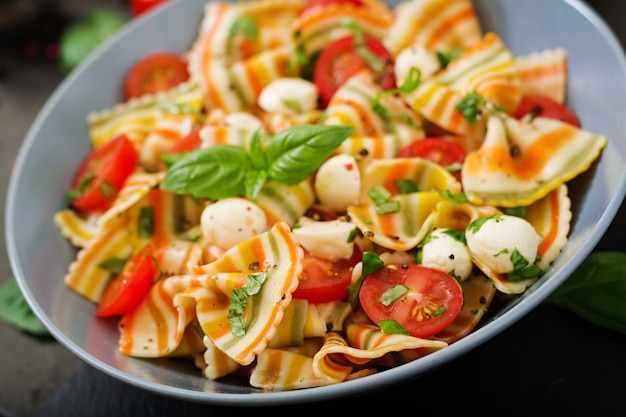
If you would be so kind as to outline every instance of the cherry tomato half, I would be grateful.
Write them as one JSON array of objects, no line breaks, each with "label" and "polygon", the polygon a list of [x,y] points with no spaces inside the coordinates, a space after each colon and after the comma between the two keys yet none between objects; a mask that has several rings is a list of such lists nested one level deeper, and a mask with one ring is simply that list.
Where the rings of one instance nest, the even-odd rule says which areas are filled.
[{"label": "cherry tomato half", "polygon": [[550,98],[537,95],[529,95],[523,97],[514,115],[515,118],[520,119],[529,113],[534,117],[544,117],[564,121],[580,128],[579,120],[575,114],[565,106]]},{"label": "cherry tomato half", "polygon": [[[411,143],[396,153],[396,157],[419,157],[436,163],[444,167],[457,163],[462,164],[467,154],[466,150],[459,144],[442,138],[429,137],[417,140]],[[452,174],[460,181],[460,172],[456,172]]]},{"label": "cherry tomato half", "polygon": [[364,68],[368,68],[376,73],[376,82],[385,90],[393,89],[396,85],[393,67],[393,59],[390,54],[380,40],[372,36],[364,35],[364,45],[359,47],[364,48],[382,64],[382,71],[375,71],[371,66],[356,49],[354,36],[348,36],[334,41],[321,52],[315,66],[313,78],[314,82],[318,88],[322,106],[326,107],[328,103],[338,88],[351,77]]},{"label": "cherry tomato half", "polygon": [[130,4],[132,16],[135,17],[139,16],[158,5],[165,3],[168,0],[130,0]]},{"label": "cherry tomato half", "polygon": [[106,289],[99,303],[95,313],[96,317],[105,317],[119,315],[124,313],[136,307],[147,295],[153,283],[159,276],[160,272],[155,262],[152,245],[148,244],[129,259],[124,266],[120,274],[116,276]]},{"label": "cherry tomato half", "polygon": [[80,211],[104,211],[109,208],[126,180],[134,170],[138,160],[138,154],[133,145],[125,135],[121,135],[102,146],[92,151],[81,164],[74,177],[71,195],[70,205]]},{"label": "cherry tomato half", "polygon": [[198,149],[201,145],[202,140],[200,134],[201,127],[196,127],[198,128],[193,129],[189,134],[177,140],[167,152],[171,154],[176,153],[185,152],[189,152]]},{"label": "cherry tomato half", "polygon": [[189,75],[187,67],[187,61],[181,56],[175,53],[163,52],[159,52],[147,56],[138,61],[131,69],[127,75],[125,81],[125,93],[128,98],[138,97],[144,94],[166,91],[189,79]]},{"label": "cherry tomato half", "polygon": [[364,4],[359,0],[310,0],[304,7],[300,13],[305,14],[315,9],[325,7],[331,5],[346,5],[350,4],[359,7]]},{"label": "cherry tomato half", "polygon": [[360,249],[355,243],[352,257],[348,259],[334,262],[316,257],[306,250],[303,261],[303,271],[298,288],[293,293],[293,298],[305,299],[314,304],[341,300],[347,296],[346,291],[351,282],[352,270],[357,263],[361,261],[362,254]]},{"label": "cherry tomato half", "polygon": [[[367,316],[375,323],[385,320],[395,320],[414,337],[427,338],[446,328],[458,316],[463,304],[463,294],[461,286],[455,278],[441,271],[415,264],[403,265],[394,263],[391,268],[387,266],[379,268],[366,277],[362,284],[359,295],[359,299],[362,307]],[[396,289],[406,287],[405,293],[384,303],[389,290],[395,287]]]}]

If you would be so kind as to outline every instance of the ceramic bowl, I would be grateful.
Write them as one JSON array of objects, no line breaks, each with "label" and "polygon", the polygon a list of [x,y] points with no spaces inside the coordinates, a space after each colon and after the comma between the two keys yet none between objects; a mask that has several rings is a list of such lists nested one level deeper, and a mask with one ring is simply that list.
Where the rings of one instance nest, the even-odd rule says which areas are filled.
[{"label": "ceramic bowl", "polygon": [[559,257],[539,280],[523,294],[501,305],[472,333],[459,341],[422,359],[363,378],[330,386],[285,392],[263,392],[231,379],[210,381],[189,363],[170,359],[148,360],[124,356],[117,352],[118,333],[115,321],[94,319],[94,305],[67,288],[63,281],[68,265],[76,255],[76,250],[60,234],[52,219],[55,212],[64,207],[67,188],[79,163],[90,150],[85,119],[88,113],[109,107],[122,100],[122,77],[139,56],[162,50],[185,52],[195,38],[205,0],[183,0],[170,2],[144,17],[131,22],[66,78],[49,99],[34,122],[21,146],[10,182],[6,204],[6,238],[10,260],[15,275],[31,307],[56,339],[85,362],[118,379],[153,392],[190,401],[226,405],[276,405],[342,397],[380,388],[423,375],[477,347],[513,324],[541,302],[566,279],[592,250],[605,232],[621,204],[625,191],[626,127],[626,66],[623,52],[613,33],[595,12],[579,0],[474,0],[483,29],[497,32],[515,55],[563,46],[568,52],[569,74],[568,105],[579,115],[584,129],[609,136],[608,146],[589,170],[569,183],[573,214],[569,240]]}]

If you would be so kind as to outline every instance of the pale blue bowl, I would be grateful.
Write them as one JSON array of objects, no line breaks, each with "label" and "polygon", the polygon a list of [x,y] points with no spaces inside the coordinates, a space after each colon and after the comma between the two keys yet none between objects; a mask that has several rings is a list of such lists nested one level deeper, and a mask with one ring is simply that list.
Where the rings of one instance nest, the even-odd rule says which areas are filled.
[{"label": "pale blue bowl", "polygon": [[478,329],[460,341],[423,359],[364,378],[332,386],[285,392],[262,392],[233,380],[209,381],[193,366],[173,360],[146,360],[127,357],[117,353],[118,334],[115,321],[94,320],[94,305],[68,289],[63,281],[68,265],[75,257],[76,251],[60,234],[52,220],[54,213],[65,206],[65,194],[78,164],[90,150],[85,120],[88,113],[109,107],[122,100],[122,79],[127,70],[140,56],[161,50],[186,51],[195,38],[205,0],[181,0],[170,2],[150,15],[131,23],[95,53],[66,79],[49,99],[29,131],[18,154],[8,191],[6,207],[6,238],[11,265],[19,284],[32,308],[57,340],[88,364],[122,381],[161,394],[195,402],[241,406],[278,405],[342,397],[380,388],[423,375],[475,348],[513,324],[541,302],[569,276],[598,243],[620,206],[625,192],[626,123],[626,65],[622,49],[611,31],[598,15],[579,0],[476,0],[475,4],[484,28],[498,33],[516,55],[562,46],[568,51],[570,76],[568,103],[578,115],[587,130],[606,134],[611,142],[590,170],[570,183],[574,215],[569,241],[561,255],[541,279],[522,296],[515,298],[498,310]]}]

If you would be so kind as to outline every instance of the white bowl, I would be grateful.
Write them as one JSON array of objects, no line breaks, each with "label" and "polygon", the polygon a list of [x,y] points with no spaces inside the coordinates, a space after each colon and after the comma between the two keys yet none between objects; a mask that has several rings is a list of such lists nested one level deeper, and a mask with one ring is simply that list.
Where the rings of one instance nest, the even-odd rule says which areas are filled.
[{"label": "white bowl", "polygon": [[30,129],[19,152],[9,186],[6,207],[6,238],[10,260],[16,277],[31,307],[56,339],[85,362],[122,381],[160,394],[196,402],[226,405],[278,405],[341,397],[384,387],[425,374],[475,348],[513,324],[541,302],[569,276],[598,243],[620,206],[625,192],[626,124],[626,67],[623,51],[611,31],[598,15],[579,0],[475,0],[475,6],[484,29],[497,32],[516,56],[559,46],[567,49],[569,65],[568,105],[578,114],[585,130],[608,135],[609,144],[591,169],[570,182],[573,216],[569,241],[559,257],[540,280],[522,295],[491,311],[489,319],[467,337],[422,359],[364,378],[325,387],[283,392],[262,392],[233,379],[207,380],[193,365],[170,359],[148,360],[124,356],[117,351],[118,333],[115,320],[94,319],[94,305],[66,287],[62,279],[77,252],[60,234],[52,219],[55,212],[65,206],[65,193],[78,164],[90,150],[85,119],[89,112],[104,109],[122,100],[122,78],[139,56],[162,50],[185,52],[194,39],[206,0],[171,1],[144,18],[132,22],[90,57],[64,81],[50,98]]}]

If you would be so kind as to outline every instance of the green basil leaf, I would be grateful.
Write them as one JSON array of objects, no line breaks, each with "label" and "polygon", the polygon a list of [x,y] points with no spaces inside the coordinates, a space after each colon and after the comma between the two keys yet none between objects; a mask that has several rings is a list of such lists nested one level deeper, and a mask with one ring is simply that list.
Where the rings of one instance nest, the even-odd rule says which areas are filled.
[{"label": "green basil leaf", "polygon": [[105,40],[116,32],[126,23],[126,19],[113,12],[105,10],[96,10],[85,19],[71,25],[62,33],[60,40],[60,64],[62,69],[67,72],[71,71]]},{"label": "green basil leaf", "polygon": [[410,333],[401,325],[395,320],[390,319],[388,320],[382,320],[377,323],[383,333],[390,334],[395,334],[410,335]]},{"label": "green basil leaf", "polygon": [[161,189],[180,194],[189,194],[194,197],[215,200],[243,195],[246,193],[245,184],[246,172],[252,168],[252,162],[248,154],[243,148],[231,145],[218,145],[212,147],[199,149],[186,154],[168,170],[160,185]]},{"label": "green basil leaf", "polygon": [[626,334],[626,253],[616,252],[595,252],[588,256],[567,280],[543,302],[561,307],[592,323],[608,329]]},{"label": "green basil leaf", "polygon": [[362,255],[362,272],[361,277],[350,284],[347,289],[348,300],[353,310],[356,311],[360,305],[359,294],[363,281],[374,271],[384,266],[384,262],[380,258],[376,252],[366,251]]},{"label": "green basil leaf", "polygon": [[296,185],[303,181],[329,157],[350,135],[354,129],[348,126],[333,126],[311,125],[302,124],[283,130],[271,138],[266,145],[265,151],[268,165],[268,178],[275,180],[288,185]]},{"label": "green basil leaf", "polygon": [[250,199],[250,200],[254,201],[260,192],[267,180],[267,173],[262,170],[250,170],[246,172],[244,183],[246,192],[246,194]]},{"label": "green basil leaf", "polygon": [[250,142],[249,149],[250,147],[249,153],[252,163],[255,168],[260,170],[263,169],[263,170],[267,168],[267,162],[263,146],[260,130],[256,130],[252,136]]},{"label": "green basil leaf", "polygon": [[40,336],[49,335],[48,331],[33,312],[24,297],[15,278],[10,278],[0,286],[0,319],[19,330],[35,335]]}]

